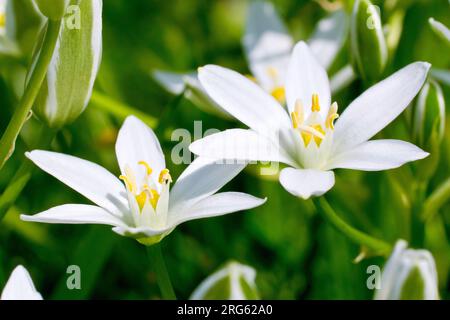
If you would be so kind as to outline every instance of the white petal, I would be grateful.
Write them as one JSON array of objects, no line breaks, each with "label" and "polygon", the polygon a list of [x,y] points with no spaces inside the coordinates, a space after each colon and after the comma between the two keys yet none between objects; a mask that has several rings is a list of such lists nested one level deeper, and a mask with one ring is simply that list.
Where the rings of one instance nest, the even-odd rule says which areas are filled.
[{"label": "white petal", "polygon": [[344,11],[340,10],[331,14],[319,21],[313,34],[308,42],[311,50],[322,66],[326,69],[328,69],[336,57],[343,44],[348,28],[347,17]]},{"label": "white petal", "polygon": [[224,192],[222,193],[215,194],[197,202],[184,210],[171,215],[170,218],[169,224],[177,225],[186,221],[217,216],[249,209],[259,206],[265,203],[267,199],[261,199],[248,194],[236,192]]},{"label": "white petal", "polygon": [[447,40],[448,44],[450,44],[450,30],[442,23],[438,21],[433,18],[429,18],[429,22],[436,34],[437,34],[442,38]]},{"label": "white petal", "polygon": [[59,153],[37,150],[26,153],[26,156],[36,164],[40,168],[56,178],[84,196],[99,206],[113,213],[118,216],[122,216],[128,209],[128,203],[125,188],[118,178],[113,175],[104,168],[94,163],[75,157]]},{"label": "white petal", "polygon": [[202,199],[215,193],[244,169],[245,164],[239,164],[235,163],[231,164],[220,161],[215,162],[213,159],[206,159],[199,157],[191,165],[186,168],[187,174],[182,174],[173,187],[170,193],[169,202],[169,217],[171,213],[180,211],[186,207],[195,203]]},{"label": "white petal", "polygon": [[419,91],[426,79],[430,64],[423,62],[417,62],[409,65],[377,84],[367,90],[349,105],[336,122],[334,134],[334,152],[341,152],[368,140],[390,123],[406,108]]},{"label": "white petal", "polygon": [[1,295],[0,300],[43,300],[41,294],[36,290],[32,280],[27,270],[23,266],[19,265],[13,271],[5,286]]},{"label": "white petal", "polygon": [[189,147],[190,151],[197,155],[211,158],[222,159],[257,161],[268,161],[281,162],[289,164],[293,162],[280,147],[279,143],[271,141],[278,141],[277,137],[271,140],[252,130],[240,129],[231,129],[216,133],[205,137],[192,143]]},{"label": "white petal", "polygon": [[405,163],[425,158],[430,154],[410,143],[398,140],[372,140],[359,145],[350,150],[342,152],[329,161],[327,169],[341,168],[354,169],[368,171],[374,171],[391,169],[399,167]]},{"label": "white petal", "polygon": [[23,221],[59,224],[102,224],[116,226],[125,226],[125,223],[120,219],[115,216],[104,209],[96,206],[79,204],[67,204],[65,205],[57,206],[36,214],[34,215],[20,215]]},{"label": "white petal", "polygon": [[249,127],[263,134],[272,130],[283,127],[290,126],[290,119],[282,106],[270,95],[249,79],[232,70],[213,65],[209,65],[199,69],[199,78],[203,86],[212,99],[228,112]]},{"label": "white petal", "polygon": [[[252,74],[255,76],[259,83],[265,90],[270,92],[276,85],[283,86],[290,54],[293,45],[293,41],[271,3],[256,1],[250,4],[248,12],[245,35],[243,39],[243,45]],[[277,79],[274,79],[274,74],[269,70],[277,70]],[[275,83],[278,79],[279,83]]]},{"label": "white petal", "polygon": [[312,196],[318,196],[322,195],[332,188],[335,182],[334,173],[331,171],[323,171],[311,169],[302,169],[286,168],[281,171],[279,179],[281,184],[287,191],[296,196],[306,199]]},{"label": "white petal", "polygon": [[124,173],[126,166],[129,166],[132,170],[136,177],[138,184],[143,184],[146,176],[146,168],[138,163],[141,161],[145,161],[153,170],[152,178],[156,185],[160,173],[165,167],[165,159],[159,142],[153,131],[140,120],[133,116],[126,117],[126,119],[119,132],[116,144],[116,154],[121,171]]},{"label": "white petal", "polygon": [[320,113],[324,119],[331,104],[331,96],[329,80],[326,70],[322,67],[305,42],[300,41],[294,48],[289,64],[286,83],[286,91],[287,105],[290,111],[294,111],[295,105],[297,98],[301,100],[305,109],[306,118],[311,111],[312,94],[318,94],[321,109]]},{"label": "white petal", "polygon": [[351,65],[346,65],[336,72],[330,80],[330,87],[333,94],[335,94],[339,92],[343,89],[350,85],[356,78],[357,77]]},{"label": "white petal", "polygon": [[157,70],[152,73],[153,78],[164,88],[169,92],[175,95],[181,94],[185,89],[185,82],[184,78],[187,76],[195,76],[197,73],[180,73],[170,72]]}]

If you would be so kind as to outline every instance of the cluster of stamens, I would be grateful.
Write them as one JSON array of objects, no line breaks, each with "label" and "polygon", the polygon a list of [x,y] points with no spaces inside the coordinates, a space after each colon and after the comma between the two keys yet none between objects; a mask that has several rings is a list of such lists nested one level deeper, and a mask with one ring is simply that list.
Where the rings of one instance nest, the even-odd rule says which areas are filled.
[{"label": "cluster of stamens", "polygon": [[326,130],[334,130],[334,122],[339,116],[337,113],[337,103],[333,103],[330,108],[324,124],[319,114],[320,110],[319,97],[317,93],[312,95],[311,115],[306,120],[303,105],[300,99],[295,102],[295,110],[291,114],[292,123],[294,128],[298,130],[306,148],[310,143],[312,139],[319,148],[326,134]]},{"label": "cluster of stamens", "polygon": [[[154,209],[156,209],[157,204],[160,197],[160,194],[156,188],[151,188],[147,182],[143,184],[140,189],[138,188],[134,174],[130,168],[126,166],[124,175],[120,175],[119,179],[123,180],[127,189],[135,198],[141,211],[148,199]],[[158,182],[163,185],[171,183],[172,179],[168,169],[163,169],[159,175]],[[139,161],[138,164],[144,166],[146,171],[146,179],[149,183],[151,181],[150,177],[153,172],[153,170],[146,161]]]}]

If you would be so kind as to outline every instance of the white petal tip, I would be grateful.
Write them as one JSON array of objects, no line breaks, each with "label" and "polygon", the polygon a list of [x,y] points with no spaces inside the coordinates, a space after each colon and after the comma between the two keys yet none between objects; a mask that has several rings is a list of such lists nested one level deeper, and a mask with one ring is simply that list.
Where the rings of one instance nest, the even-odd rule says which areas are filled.
[{"label": "white petal tip", "polygon": [[24,214],[22,214],[21,213],[20,218],[23,221],[32,222],[34,221],[32,216]]}]

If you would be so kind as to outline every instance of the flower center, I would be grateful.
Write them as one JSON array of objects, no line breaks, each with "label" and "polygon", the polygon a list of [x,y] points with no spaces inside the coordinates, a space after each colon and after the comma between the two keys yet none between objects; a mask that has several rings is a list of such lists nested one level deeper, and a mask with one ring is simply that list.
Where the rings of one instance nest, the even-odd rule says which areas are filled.
[{"label": "flower center", "polygon": [[312,96],[311,113],[306,120],[302,102],[299,98],[295,104],[295,109],[291,114],[293,128],[299,131],[301,137],[306,148],[313,139],[319,148],[328,131],[334,131],[334,122],[339,116],[337,113],[337,103],[333,103],[324,122],[319,113],[321,109],[318,94],[313,94]]},{"label": "flower center", "polygon": [[[125,185],[127,189],[135,198],[141,211],[148,200],[152,206],[155,210],[159,200],[160,194],[151,179],[151,177],[153,170],[147,162],[143,161],[139,161],[138,164],[144,166],[146,171],[146,176],[145,180],[142,185],[138,189],[138,187],[134,173],[129,166],[125,168],[125,174],[120,176],[119,178],[124,181]],[[163,169],[159,175],[158,181],[161,185],[165,185],[170,184],[172,180],[168,169]]]}]

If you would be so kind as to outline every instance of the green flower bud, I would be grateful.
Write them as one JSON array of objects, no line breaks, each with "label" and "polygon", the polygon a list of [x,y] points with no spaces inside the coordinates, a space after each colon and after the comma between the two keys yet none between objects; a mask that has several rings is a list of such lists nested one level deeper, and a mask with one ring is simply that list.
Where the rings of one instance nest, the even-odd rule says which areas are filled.
[{"label": "green flower bud", "polygon": [[42,13],[42,14],[50,19],[55,20],[61,19],[64,15],[67,7],[69,4],[70,0],[34,0],[39,9]]},{"label": "green flower bud", "polygon": [[388,57],[388,52],[385,38],[383,33],[381,20],[378,7],[373,5],[369,0],[356,0],[354,3],[351,19],[350,38],[352,62],[355,70],[364,80],[371,81],[378,80],[385,68]]},{"label": "green flower bud", "polygon": [[82,113],[89,102],[95,80],[100,64],[102,48],[102,0],[81,0],[78,5],[71,5],[68,9],[69,15],[64,18],[58,42],[45,79],[35,102],[34,109],[35,114],[52,128],[58,128],[73,121]]},{"label": "green flower bud", "polygon": [[259,299],[259,295],[255,284],[256,272],[253,268],[236,262],[229,262],[225,266],[208,277],[196,288],[190,298],[192,300],[243,300]]},{"label": "green flower bud", "polygon": [[419,250],[407,249],[407,242],[399,239],[389,259],[386,264],[381,277],[381,287],[376,291],[375,299],[380,300],[435,300],[439,299],[437,276],[436,266],[433,257],[429,251],[425,250]]},{"label": "green flower bud", "polygon": [[415,110],[414,119],[414,130],[413,128],[414,139],[418,145],[425,147],[429,147],[434,143],[438,145],[440,144],[444,137],[445,131],[445,101],[442,90],[439,84],[433,80],[429,80],[423,87],[418,97]]}]

